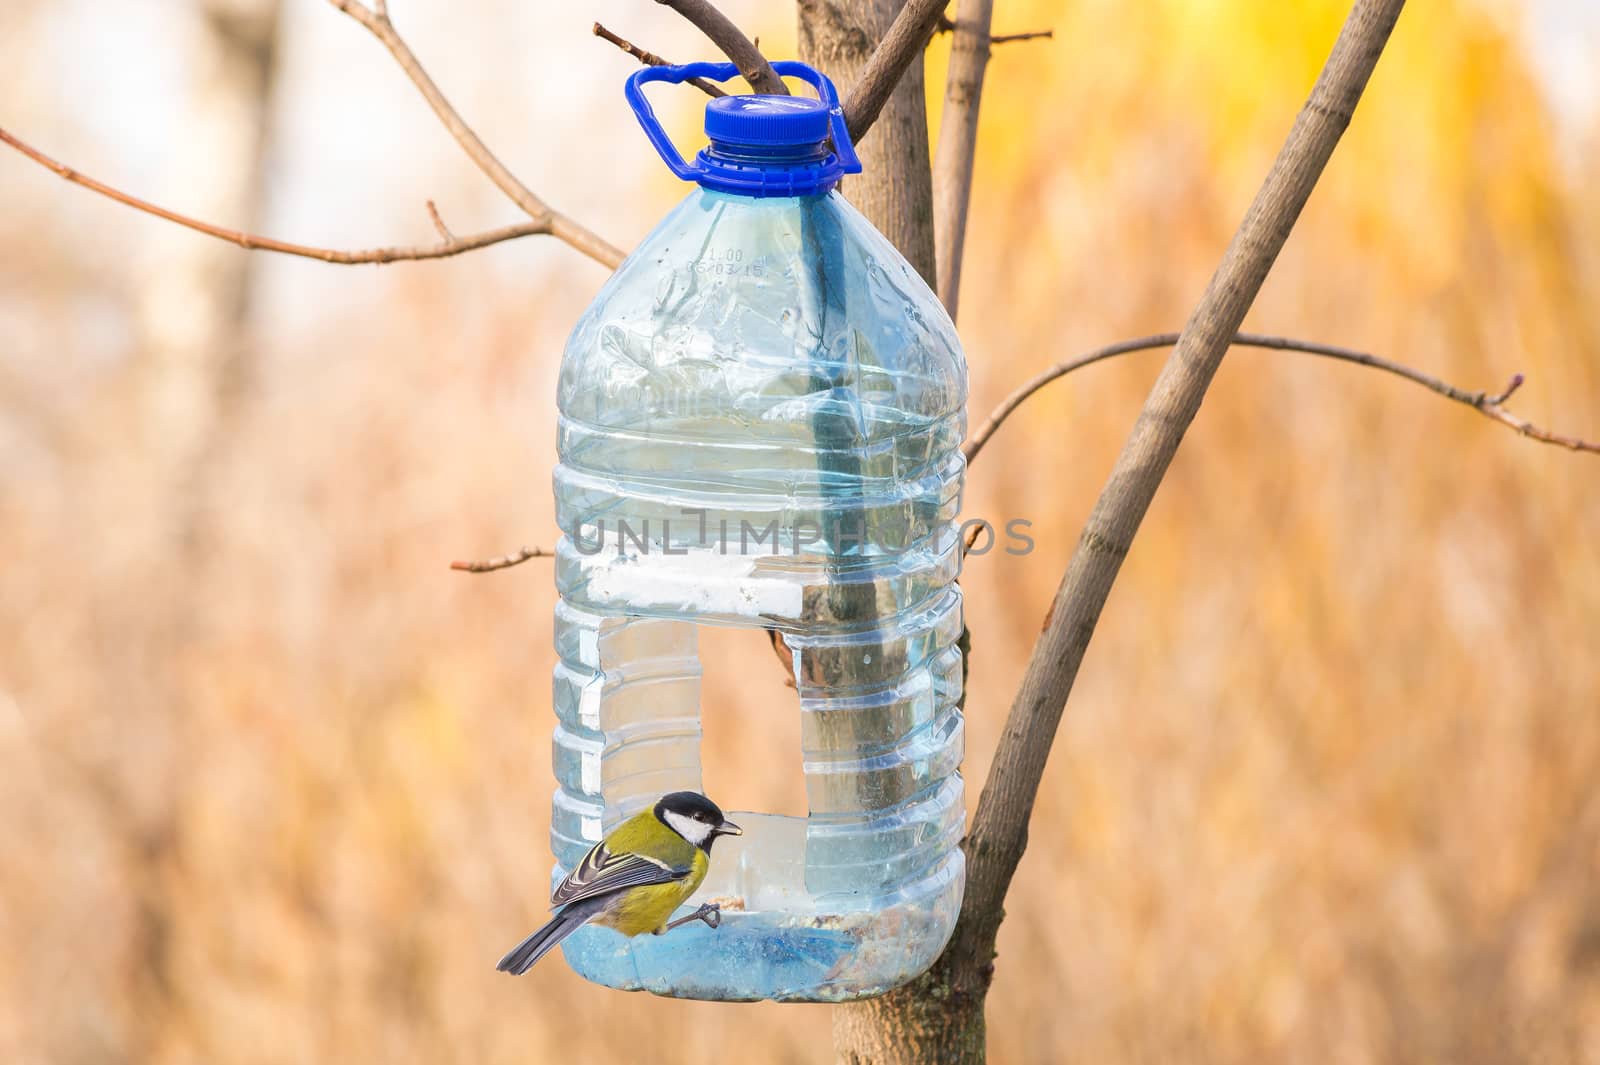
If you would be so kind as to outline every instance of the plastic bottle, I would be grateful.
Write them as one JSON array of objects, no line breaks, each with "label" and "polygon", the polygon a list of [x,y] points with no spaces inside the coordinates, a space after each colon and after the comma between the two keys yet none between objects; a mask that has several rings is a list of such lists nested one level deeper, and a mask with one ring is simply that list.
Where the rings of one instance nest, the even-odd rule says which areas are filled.
[{"label": "plastic bottle", "polygon": [[[710,146],[686,164],[656,122],[641,90],[645,82],[735,78],[731,63],[645,68],[628,80],[627,97],[669,168],[699,185],[624,261],[577,324],[566,348],[559,381],[558,560],[554,847],[557,880],[614,824],[674,789],[701,790],[698,624],[775,628],[791,650],[799,706],[745,706],[746,715],[802,714],[802,752],[756,747],[742,751],[743,772],[786,771],[803,761],[809,817],[731,812],[746,834],[717,842],[708,879],[693,901],[720,900],[722,926],[687,925],[663,936],[627,937],[587,926],[563,944],[568,963],[586,978],[612,986],[694,998],[834,1001],[880,993],[920,974],[944,947],[956,918],[964,882],[961,688],[958,514],[964,469],[965,363],[953,325],[926,283],[835,188],[842,174],[860,171],[831,82],[805,65],[777,62],[779,74],[809,81],[821,98],[742,95],[712,99],[705,111]],[[748,668],[782,669],[757,636]]]}]

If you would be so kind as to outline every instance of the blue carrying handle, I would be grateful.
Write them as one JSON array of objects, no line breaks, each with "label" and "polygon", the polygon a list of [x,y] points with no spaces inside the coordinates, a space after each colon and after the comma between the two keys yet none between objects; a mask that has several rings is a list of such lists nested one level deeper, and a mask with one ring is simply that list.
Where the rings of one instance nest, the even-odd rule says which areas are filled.
[{"label": "blue carrying handle", "polygon": [[[656,118],[642,88],[645,83],[657,81],[678,84],[695,77],[725,82],[741,75],[734,63],[700,62],[682,65],[644,67],[629,77],[625,86],[625,96],[649,140],[670,170],[680,179],[692,181],[703,173],[702,168],[685,161]],[[844,173],[861,173],[862,167],[851,141],[842,108],[832,81],[811,66],[795,61],[777,61],[770,64],[777,74],[801,79],[814,87],[828,112],[833,149]]]}]

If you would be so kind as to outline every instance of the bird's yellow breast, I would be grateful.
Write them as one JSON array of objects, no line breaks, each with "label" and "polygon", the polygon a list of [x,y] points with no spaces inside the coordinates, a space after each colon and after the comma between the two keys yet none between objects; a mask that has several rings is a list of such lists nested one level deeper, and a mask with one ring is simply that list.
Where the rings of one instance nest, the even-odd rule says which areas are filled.
[{"label": "bird's yellow breast", "polygon": [[692,861],[690,874],[682,880],[664,884],[644,886],[625,890],[617,901],[594,919],[593,923],[609,927],[629,937],[656,931],[664,926],[677,908],[687,901],[704,879],[708,868],[708,861],[705,853],[696,849]]}]

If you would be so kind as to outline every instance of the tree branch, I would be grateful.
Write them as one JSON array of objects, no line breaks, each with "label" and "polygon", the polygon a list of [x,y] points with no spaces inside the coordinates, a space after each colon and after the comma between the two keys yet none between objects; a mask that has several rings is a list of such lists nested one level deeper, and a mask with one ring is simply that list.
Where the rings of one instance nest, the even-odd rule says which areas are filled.
[{"label": "tree branch", "polygon": [[493,183],[536,222],[544,226],[540,231],[556,237],[584,254],[608,267],[615,268],[625,258],[621,251],[571,218],[553,209],[512,174],[489,149],[447,100],[393,26],[383,6],[369,8],[357,0],[327,0],[335,7],[362,25],[386,47],[455,140]]},{"label": "tree branch", "polygon": [[[1295,351],[1376,368],[1409,380],[1440,395],[1467,406],[1531,439],[1577,451],[1600,453],[1600,444],[1543,430],[1505,410],[1503,405],[1524,382],[1523,374],[1516,374],[1500,394],[1469,391],[1397,362],[1352,349],[1270,335],[1239,333],[1229,341],[1234,346]],[[1118,342],[1063,361],[1034,376],[1007,396],[970,436],[963,447],[969,465],[1001,425],[1021,404],[1048,384],[1076,370],[1121,355],[1170,346],[1179,342],[1179,333],[1162,333]]]},{"label": "tree branch", "polygon": [[1318,80],[1144,406],[1096,504],[1065,573],[1007,719],[965,845],[968,860],[966,889],[952,942],[932,972],[911,988],[912,996],[928,981],[944,984],[947,1012],[960,1005],[976,1014],[965,1023],[981,1032],[982,1012],[1005,895],[1024,850],[1036,793],[1067,699],[1106,600],[1134,536],[1224,354],[1346,128],[1402,8],[1404,0],[1357,0]]},{"label": "tree branch", "polygon": [[[1600,454],[1600,444],[1543,430],[1504,409],[1504,405],[1525,383],[1524,374],[1515,374],[1499,394],[1465,390],[1400,363],[1357,350],[1272,335],[1238,333],[1231,340],[1233,346],[1299,352],[1383,370],[1471,408],[1531,439],[1576,451]],[[1123,340],[1063,361],[1034,376],[1007,396],[972,434],[962,448],[969,466],[1005,420],[1028,399],[1052,382],[1082,368],[1123,355],[1172,346],[1178,342],[1182,334],[1170,332]],[[480,574],[508,568],[534,558],[553,558],[554,551],[525,547],[512,554],[483,561],[452,561],[451,569]],[[963,553],[970,549],[981,531],[975,527],[967,536]],[[769,630],[780,659],[786,661],[786,648]]]},{"label": "tree branch", "polygon": [[1043,29],[1045,30],[1029,31],[996,35],[991,36],[991,44],[999,45],[1041,39],[1053,39],[1053,29]]},{"label": "tree branch", "polygon": [[426,208],[432,223],[443,240],[450,241],[455,239],[454,234],[444,222],[433,200],[429,199],[426,203]]},{"label": "tree branch", "polygon": [[[656,54],[645,50],[617,35],[596,21],[592,30],[593,34],[615,45],[623,51],[639,60],[643,66],[672,66],[671,62]],[[713,83],[703,78],[696,77],[688,79],[688,83],[700,89],[708,95],[714,97],[721,97],[727,95],[725,91]]]},{"label": "tree branch", "polygon": [[[991,35],[989,39],[990,44],[995,45],[1039,39],[1053,39],[1053,28],[1043,30],[1022,32],[1009,34]],[[941,13],[934,30],[934,35],[956,32],[958,26],[958,22]]]},{"label": "tree branch", "polygon": [[1123,558],[1228,346],[1344,132],[1402,8],[1404,0],[1357,0],[1320,76],[1271,169],[1155,385],[1089,519],[1066,572],[1012,708],[975,815],[969,841],[971,862],[957,943],[966,956],[988,958],[1000,920],[1000,905],[1025,845],[1028,820],[1049,749],[1076,674]]},{"label": "tree branch", "polygon": [[735,64],[754,92],[764,94],[789,95],[787,87],[755,45],[734,23],[708,0],[656,0],[661,4],[670,7],[698,28]]},{"label": "tree branch", "polygon": [[873,124],[911,62],[918,58],[935,29],[949,0],[908,0],[871,56],[858,79],[845,96],[843,107],[850,136],[858,144]]},{"label": "tree branch", "polygon": [[[513,239],[552,232],[547,222],[537,220],[458,238],[441,229],[442,240],[439,244],[346,251],[292,243],[218,226],[172,211],[118,190],[51,158],[0,128],[0,141],[68,181],[138,210],[247,249],[274,252],[337,264],[380,264],[389,262],[445,258]],[[430,201],[429,208],[438,229],[441,225]]]},{"label": "tree branch", "polygon": [[979,113],[984,78],[990,52],[993,0],[962,0],[960,21],[951,23],[954,33],[939,140],[932,173],[934,222],[935,268],[939,296],[952,320],[956,319],[966,225],[972,185]]},{"label": "tree branch", "polygon": [[454,561],[449,565],[452,570],[467,572],[476,574],[496,571],[513,567],[534,558],[554,558],[554,552],[538,547],[523,547],[518,551],[508,555],[481,561]]}]

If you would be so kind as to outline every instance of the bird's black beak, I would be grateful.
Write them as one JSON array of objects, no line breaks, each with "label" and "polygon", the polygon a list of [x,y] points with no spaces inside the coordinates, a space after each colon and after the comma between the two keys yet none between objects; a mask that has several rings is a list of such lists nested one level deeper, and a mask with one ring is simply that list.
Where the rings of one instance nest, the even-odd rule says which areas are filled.
[{"label": "bird's black beak", "polygon": [[714,829],[714,835],[723,836],[742,836],[742,828],[730,821],[724,820]]}]

